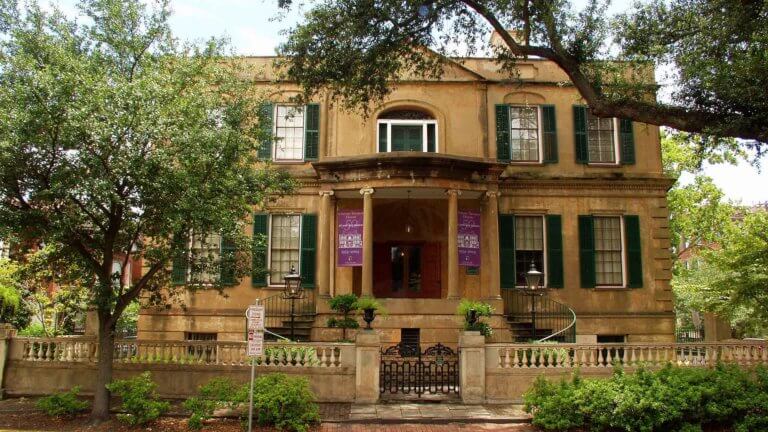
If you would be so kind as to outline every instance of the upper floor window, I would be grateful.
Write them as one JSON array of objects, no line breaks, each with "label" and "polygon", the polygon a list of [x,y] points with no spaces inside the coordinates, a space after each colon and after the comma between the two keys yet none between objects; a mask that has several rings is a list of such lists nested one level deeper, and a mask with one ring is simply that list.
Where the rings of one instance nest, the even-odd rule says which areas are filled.
[{"label": "upper floor window", "polygon": [[577,163],[602,165],[635,164],[635,152],[633,126],[632,120],[614,118],[603,118],[595,116],[586,106],[574,106],[574,126]]},{"label": "upper floor window", "polygon": [[377,132],[378,152],[409,151],[436,152],[438,147],[437,136],[437,121],[425,112],[416,110],[398,110],[386,112],[380,115],[377,121]]},{"label": "upper floor window", "polygon": [[521,163],[556,163],[558,159],[555,107],[551,105],[509,105],[501,104],[496,106],[496,130],[497,160]]},{"label": "upper floor window", "polygon": [[274,160],[279,161],[300,161],[304,159],[305,121],[305,106],[275,105],[275,127],[274,134],[275,138],[274,149]]},{"label": "upper floor window", "polygon": [[318,159],[319,148],[320,108],[318,104],[309,104],[305,106],[286,104],[276,104],[266,103],[261,106],[259,119],[262,136],[258,151],[258,159],[282,162],[301,162]]}]

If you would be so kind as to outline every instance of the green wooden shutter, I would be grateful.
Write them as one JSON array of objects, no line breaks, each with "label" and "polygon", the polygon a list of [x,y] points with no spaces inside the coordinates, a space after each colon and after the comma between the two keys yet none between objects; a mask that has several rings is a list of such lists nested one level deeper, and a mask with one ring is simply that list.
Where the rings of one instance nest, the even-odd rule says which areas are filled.
[{"label": "green wooden shutter", "polygon": [[319,104],[308,104],[306,107],[305,122],[305,147],[304,160],[317,160],[319,152],[319,140],[320,118],[320,108]]},{"label": "green wooden shutter", "polygon": [[388,127],[386,123],[380,123],[378,127],[379,132],[378,149],[379,152],[383,153],[387,152],[387,138],[388,140],[387,133]]},{"label": "green wooden shutter", "polygon": [[301,225],[301,257],[300,272],[302,279],[302,286],[306,288],[314,288],[316,285],[316,256],[317,234],[317,214],[303,214]]},{"label": "green wooden shutter", "polygon": [[252,286],[257,287],[262,287],[267,285],[267,253],[268,241],[267,237],[268,233],[268,214],[254,214],[253,219],[253,228],[252,273]]},{"label": "green wooden shutter", "polygon": [[580,215],[578,218],[580,261],[580,278],[582,288],[594,288],[596,285],[596,279],[594,227],[593,217],[589,215]]},{"label": "green wooden shutter", "polygon": [[221,239],[220,250],[220,274],[221,284],[226,285],[232,285],[236,283],[235,272],[236,245],[231,238],[225,236]]},{"label": "green wooden shutter", "polygon": [[639,217],[635,215],[626,215],[624,218],[626,241],[626,254],[628,277],[628,288],[641,288],[643,285],[643,272],[641,248],[641,242]]},{"label": "green wooden shutter", "polygon": [[515,257],[515,219],[514,215],[506,214],[499,214],[499,239],[500,261],[499,265],[500,269],[500,280],[501,288],[510,289],[515,288],[516,282]]},{"label": "green wooden shutter", "polygon": [[436,152],[436,131],[435,124],[427,124],[427,152]]},{"label": "green wooden shutter", "polygon": [[497,156],[497,160],[501,162],[509,162],[511,158],[510,151],[509,115],[509,110],[507,105],[499,104],[495,106],[496,118],[496,134]]},{"label": "green wooden shutter", "polygon": [[563,259],[562,224],[560,215],[546,215],[546,222],[547,246],[547,274],[548,286],[551,288],[564,288]]},{"label": "green wooden shutter", "polygon": [[542,105],[542,128],[543,134],[542,138],[543,148],[543,159],[544,163],[558,163],[558,151],[555,105]]},{"label": "green wooden shutter", "polygon": [[188,236],[178,234],[174,236],[173,242],[175,251],[172,261],[172,274],[171,278],[174,285],[183,285],[187,283],[188,266],[189,262],[189,241]]},{"label": "green wooden shutter", "polygon": [[619,135],[620,139],[620,150],[621,164],[635,164],[635,148],[633,128],[633,122],[628,119],[620,119],[619,123],[620,123]]},{"label": "green wooden shutter", "polygon": [[260,145],[258,151],[258,158],[261,160],[271,160],[272,156],[273,126],[273,105],[270,103],[264,103],[260,106],[259,119],[259,128],[262,135]]},{"label": "green wooden shutter", "polygon": [[587,107],[574,105],[573,107],[574,119],[574,136],[575,148],[576,162],[579,163],[585,164],[589,162],[588,151],[587,123]]}]

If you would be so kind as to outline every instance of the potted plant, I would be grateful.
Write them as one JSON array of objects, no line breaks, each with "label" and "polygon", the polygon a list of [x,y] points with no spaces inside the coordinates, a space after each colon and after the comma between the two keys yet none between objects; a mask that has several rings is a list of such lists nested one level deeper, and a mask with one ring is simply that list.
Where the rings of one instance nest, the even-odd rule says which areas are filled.
[{"label": "potted plant", "polygon": [[464,319],[464,330],[471,331],[478,331],[484,336],[491,336],[493,331],[489,324],[481,320],[482,317],[490,317],[493,313],[493,309],[490,304],[466,299],[462,299],[457,309],[457,314]]},{"label": "potted plant", "polygon": [[375,298],[366,296],[367,297],[362,297],[355,302],[356,309],[363,312],[363,318],[367,325],[366,330],[372,330],[371,323],[374,319],[377,311],[380,315],[384,315],[387,313],[383,307]]},{"label": "potted plant", "polygon": [[340,319],[335,317],[329,318],[327,324],[330,328],[342,328],[342,341],[347,341],[346,334],[346,329],[349,328],[355,329],[359,327],[359,324],[357,320],[349,316],[350,313],[356,310],[356,302],[358,301],[358,297],[354,294],[341,294],[333,297],[328,300],[330,308],[344,317]]}]

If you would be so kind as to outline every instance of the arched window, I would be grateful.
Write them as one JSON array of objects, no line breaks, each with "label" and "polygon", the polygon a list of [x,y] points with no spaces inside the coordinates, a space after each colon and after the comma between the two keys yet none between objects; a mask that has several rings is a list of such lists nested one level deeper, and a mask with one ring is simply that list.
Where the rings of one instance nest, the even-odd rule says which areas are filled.
[{"label": "arched window", "polygon": [[437,138],[437,122],[432,115],[422,110],[410,109],[396,109],[383,112],[377,119],[377,134],[378,152],[410,151],[437,152],[438,145]]}]

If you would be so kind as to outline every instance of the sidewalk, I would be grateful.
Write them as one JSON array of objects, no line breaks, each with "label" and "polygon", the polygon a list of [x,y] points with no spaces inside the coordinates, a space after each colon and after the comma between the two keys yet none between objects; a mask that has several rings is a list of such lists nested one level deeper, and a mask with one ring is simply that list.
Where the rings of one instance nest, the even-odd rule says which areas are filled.
[{"label": "sidewalk", "polygon": [[322,406],[321,411],[324,422],[363,423],[367,424],[374,423],[384,424],[401,423],[427,423],[431,424],[446,423],[485,423],[508,424],[530,423],[530,415],[524,412],[521,405],[470,405],[435,403],[396,403],[361,405],[355,404],[349,405],[348,415],[344,413],[343,407]]}]

